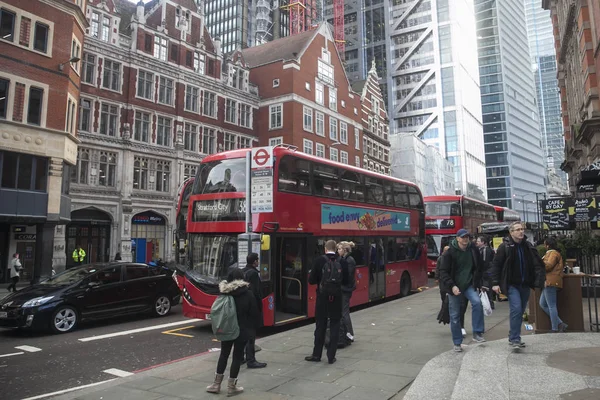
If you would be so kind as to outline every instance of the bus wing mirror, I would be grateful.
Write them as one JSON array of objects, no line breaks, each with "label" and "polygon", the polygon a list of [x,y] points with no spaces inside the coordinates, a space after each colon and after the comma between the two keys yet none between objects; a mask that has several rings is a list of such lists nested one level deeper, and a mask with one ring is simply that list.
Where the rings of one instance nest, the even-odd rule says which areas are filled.
[{"label": "bus wing mirror", "polygon": [[261,251],[266,251],[270,250],[270,235],[261,234]]}]

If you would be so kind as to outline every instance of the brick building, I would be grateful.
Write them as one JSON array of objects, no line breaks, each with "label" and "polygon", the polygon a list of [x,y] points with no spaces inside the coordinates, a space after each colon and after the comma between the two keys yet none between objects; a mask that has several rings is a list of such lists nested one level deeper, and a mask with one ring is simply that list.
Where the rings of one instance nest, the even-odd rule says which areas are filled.
[{"label": "brick building", "polygon": [[562,106],[562,113],[565,136],[565,160],[561,167],[569,176],[569,187],[571,192],[578,191],[577,185],[600,185],[600,84],[598,80],[600,69],[600,2],[596,0],[543,0],[542,6],[551,11],[558,64],[558,75]]},{"label": "brick building", "polygon": [[260,103],[256,118],[256,128],[259,133],[260,145],[277,145],[283,143],[297,147],[299,151],[341,162],[389,174],[389,150],[387,117],[378,85],[366,84],[357,93],[350,85],[334,43],[329,24],[322,23],[316,29],[241,51],[241,57],[250,68],[250,80],[258,86],[260,91]]},{"label": "brick building", "polygon": [[110,260],[119,252],[124,260],[147,261],[154,258],[170,259],[175,225],[175,202],[178,186],[187,178],[195,175],[197,166],[204,155],[221,151],[256,145],[254,112],[258,105],[258,90],[249,81],[249,70],[237,60],[223,56],[219,41],[211,39],[206,28],[202,11],[195,0],[154,0],[145,5],[141,2],[136,5],[126,0],[90,0],[86,11],[89,27],[86,33],[82,59],[78,130],[80,141],[77,163],[71,175],[71,222],[62,238],[65,244],[67,263],[71,262],[69,255],[78,243],[88,252],[88,262]]},{"label": "brick building", "polygon": [[78,140],[76,136],[76,114],[79,101],[81,65],[80,61],[84,33],[88,25],[84,13],[87,0],[65,0],[45,1],[23,0],[2,0],[0,4],[0,273],[6,281],[7,264],[13,252],[20,253],[24,270],[20,277],[25,280],[36,280],[51,274],[52,258],[46,255],[64,251],[64,243],[58,239],[64,232],[64,224],[69,221],[71,201],[68,195],[68,170],[76,161]]}]

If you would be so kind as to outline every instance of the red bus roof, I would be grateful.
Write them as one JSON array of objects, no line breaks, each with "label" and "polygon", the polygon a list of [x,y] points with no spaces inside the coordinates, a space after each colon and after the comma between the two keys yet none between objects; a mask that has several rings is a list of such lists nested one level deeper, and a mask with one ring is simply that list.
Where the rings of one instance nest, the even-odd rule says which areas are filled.
[{"label": "red bus roof", "polygon": [[434,202],[457,201],[461,201],[464,199],[482,204],[496,208],[490,204],[480,200],[475,199],[462,195],[441,195],[439,196],[427,196],[423,199],[425,203],[430,202]]},{"label": "red bus roof", "polygon": [[[333,161],[323,158],[307,154],[290,148],[275,146],[274,151],[278,156],[289,154],[290,155],[294,155],[309,160],[326,164],[332,166],[341,167],[348,170],[380,178],[414,187],[420,192],[420,188],[413,182],[403,180],[390,176],[356,167],[352,165]],[[207,162],[217,161],[225,159],[242,158],[246,156],[247,152],[252,149],[238,149],[209,155],[203,158],[202,163]],[[461,196],[452,196],[457,198]]]}]

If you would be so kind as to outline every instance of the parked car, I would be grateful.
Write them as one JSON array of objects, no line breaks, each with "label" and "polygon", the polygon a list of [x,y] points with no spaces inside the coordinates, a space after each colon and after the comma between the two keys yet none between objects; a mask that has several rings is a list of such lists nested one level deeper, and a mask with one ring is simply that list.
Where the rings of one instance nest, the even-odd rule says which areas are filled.
[{"label": "parked car", "polygon": [[104,319],[124,315],[148,312],[160,317],[168,314],[173,304],[179,304],[180,292],[170,270],[166,268],[137,263],[121,262],[112,262],[77,266],[55,275],[45,281],[22,289],[0,300],[0,327],[48,329],[56,333],[65,333],[74,330],[81,321]]}]

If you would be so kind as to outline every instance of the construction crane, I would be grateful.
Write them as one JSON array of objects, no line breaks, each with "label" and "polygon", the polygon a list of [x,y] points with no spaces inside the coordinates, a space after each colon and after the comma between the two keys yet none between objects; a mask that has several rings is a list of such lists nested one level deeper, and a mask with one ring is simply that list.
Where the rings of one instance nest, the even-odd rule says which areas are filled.
[{"label": "construction crane", "polygon": [[[287,10],[289,14],[289,35],[299,34],[316,26],[317,14],[317,7],[316,0],[287,0],[281,7],[282,10]],[[344,0],[333,0],[333,15],[334,37],[335,44],[343,60],[345,52],[344,27]]]}]

